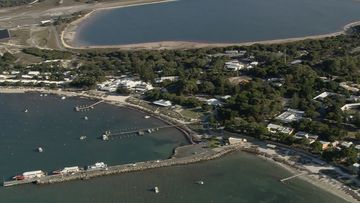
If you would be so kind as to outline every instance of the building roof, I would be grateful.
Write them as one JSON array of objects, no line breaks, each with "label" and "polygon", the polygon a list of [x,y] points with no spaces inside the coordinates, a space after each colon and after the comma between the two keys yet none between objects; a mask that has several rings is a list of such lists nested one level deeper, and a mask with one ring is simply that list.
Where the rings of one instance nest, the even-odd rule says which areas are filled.
[{"label": "building roof", "polygon": [[293,109],[286,109],[288,110],[284,112],[275,118],[281,121],[286,123],[300,120],[301,119],[302,119],[305,112],[303,111],[301,111]]},{"label": "building roof", "polygon": [[206,101],[208,105],[217,106],[221,106],[222,104],[222,102],[217,99],[213,98],[211,99],[209,99]]},{"label": "building roof", "polygon": [[165,100],[161,100],[163,99],[155,101],[152,103],[159,106],[167,107],[172,106],[172,105],[171,101]]},{"label": "building roof", "polygon": [[294,130],[293,128],[281,126],[279,125],[270,123],[267,127],[269,131],[274,133],[275,132],[273,131],[282,133],[287,134],[291,134]]}]

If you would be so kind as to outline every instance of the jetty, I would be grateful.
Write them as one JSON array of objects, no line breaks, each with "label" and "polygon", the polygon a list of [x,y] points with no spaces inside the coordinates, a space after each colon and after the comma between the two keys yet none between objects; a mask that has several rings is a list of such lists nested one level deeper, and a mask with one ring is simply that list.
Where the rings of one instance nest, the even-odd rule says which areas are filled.
[{"label": "jetty", "polygon": [[292,179],[303,175],[307,174],[307,172],[302,172],[304,173],[296,174],[291,176],[280,180],[280,182],[284,183],[284,182]]},{"label": "jetty", "polygon": [[162,129],[170,128],[174,128],[180,127],[185,125],[183,124],[169,124],[171,125],[166,125],[154,127],[144,128],[131,128],[120,130],[115,130],[117,131],[111,130],[105,132],[109,132],[107,135],[108,138],[112,137],[115,138],[120,138],[120,139],[133,136],[142,136],[146,134],[144,133],[150,134],[154,132],[158,131]]},{"label": "jetty", "polygon": [[97,105],[101,103],[105,102],[105,100],[102,100],[98,101],[90,105],[77,106],[75,107],[75,111],[79,112],[82,111],[86,111],[92,109]]},{"label": "jetty", "polygon": [[[59,183],[67,181],[80,180],[85,180],[97,177],[140,171],[151,169],[181,165],[185,165],[214,159],[218,158],[224,155],[244,148],[244,144],[238,144],[234,145],[223,146],[216,148],[203,148],[203,151],[185,157],[174,155],[172,158],[163,160],[155,160],[142,162],[111,166],[107,167],[106,169],[93,171],[86,170],[64,175],[62,174],[49,175],[41,177],[25,180],[17,180],[5,181],[3,184],[5,187],[32,183],[37,184],[50,184]],[[189,145],[187,146],[177,148],[177,151],[187,151],[192,147],[195,151],[200,145]]]}]

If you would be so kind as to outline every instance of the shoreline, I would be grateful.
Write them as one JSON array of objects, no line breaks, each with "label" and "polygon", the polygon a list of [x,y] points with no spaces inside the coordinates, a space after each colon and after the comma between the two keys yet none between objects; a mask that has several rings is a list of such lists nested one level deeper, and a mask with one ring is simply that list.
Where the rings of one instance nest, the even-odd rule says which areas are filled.
[{"label": "shoreline", "polygon": [[[87,19],[93,14],[101,11],[115,9],[120,8],[124,8],[138,6],[142,6],[156,4],[172,2],[179,1],[177,0],[150,0],[148,1],[144,0],[140,0],[138,3],[134,2],[127,4],[120,3],[120,5],[116,5],[110,4],[103,7],[97,8],[95,8],[90,11],[83,16],[67,24],[61,32],[60,35],[60,40],[62,44],[62,46],[68,49],[78,49],[77,46],[70,45],[75,38],[76,34],[77,34],[76,31],[80,24]],[[70,43],[66,42],[70,40]]]},{"label": "shoreline", "polygon": [[[344,184],[330,177],[316,173],[302,166],[295,165],[294,163],[291,163],[283,158],[281,156],[279,153],[273,154],[263,151],[259,151],[260,146],[255,144],[253,145],[258,147],[255,149],[243,149],[242,151],[247,153],[252,154],[264,160],[275,164],[281,167],[294,175],[303,173],[304,174],[299,176],[295,178],[306,182],[320,189],[339,197],[349,202],[359,202],[356,198],[350,194],[344,191]],[[357,198],[359,198],[358,194]]]},{"label": "shoreline", "polygon": [[360,25],[360,20],[351,22],[343,26],[341,30],[325,34],[317,34],[300,37],[295,37],[266,40],[251,41],[245,42],[224,43],[210,42],[184,41],[164,41],[152,42],[138,43],[128,44],[106,45],[77,45],[74,41],[76,37],[78,27],[93,14],[98,11],[107,10],[137,6],[174,2],[178,0],[161,0],[152,2],[144,3],[137,3],[126,5],[113,6],[98,8],[93,9],[93,10],[81,17],[67,24],[60,34],[60,40],[63,46],[68,49],[78,50],[99,49],[108,49],[131,50],[161,50],[188,49],[207,48],[211,48],[231,46],[248,46],[256,44],[278,44],[287,43],[311,39],[323,39],[329,37],[333,37],[341,35],[346,33],[346,31],[352,27]]},{"label": "shoreline", "polygon": [[[332,178],[324,181],[320,178],[320,174],[314,173],[302,166],[301,167],[292,163],[291,163],[283,158],[279,158],[280,155],[279,152],[270,153],[265,150],[258,150],[262,147],[260,145],[249,142],[250,145],[257,148],[242,148],[240,151],[252,154],[260,158],[273,163],[280,166],[293,174],[296,174],[305,172],[308,173],[298,178],[311,184],[316,187],[342,198],[343,199],[350,202],[357,202],[355,198],[341,189],[344,184],[343,184]],[[8,87],[4,88],[0,87],[0,94],[19,94],[35,92],[53,94],[60,96],[73,97],[77,97],[89,99],[106,99],[106,97],[102,97],[99,95],[92,95],[91,92],[81,91],[77,92],[69,90],[51,90],[43,88],[10,88]],[[125,101],[127,97],[121,96],[109,96],[105,102],[112,105],[120,107],[128,108],[136,111],[140,111],[145,114],[149,114],[149,112],[145,111],[143,107],[136,107],[136,105],[132,105]],[[181,146],[175,148],[173,153],[169,159],[177,158],[181,158],[181,156],[177,157],[179,149],[195,146],[189,140],[189,145]],[[181,125],[175,127],[182,132],[187,139],[189,139],[188,136],[191,136],[187,129],[183,129]],[[169,124],[174,124],[171,122],[176,122],[175,120],[169,121],[164,119],[160,117],[156,114],[151,114],[153,117]],[[335,181],[337,183],[332,185],[331,181]]]},{"label": "shoreline", "polygon": [[95,92],[83,91],[77,92],[74,90],[69,89],[65,89],[53,90],[44,88],[14,87],[0,87],[0,94],[18,94],[33,93],[35,92],[45,94],[53,94],[59,96],[72,97],[76,97],[88,99],[93,100],[104,100],[105,103],[112,105],[116,107],[120,107],[140,112],[145,115],[149,115],[180,131],[188,142],[188,144],[195,144],[193,140],[192,134],[194,133],[191,129],[186,126],[186,122],[169,116],[155,113],[141,106],[136,105],[126,101],[130,96],[112,95],[108,95],[102,92]]}]

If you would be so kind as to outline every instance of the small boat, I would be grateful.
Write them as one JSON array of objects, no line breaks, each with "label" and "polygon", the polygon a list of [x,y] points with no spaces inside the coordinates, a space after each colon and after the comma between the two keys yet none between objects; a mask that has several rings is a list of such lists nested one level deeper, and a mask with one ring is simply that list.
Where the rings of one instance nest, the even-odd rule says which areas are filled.
[{"label": "small boat", "polygon": [[142,136],[143,134],[144,136],[144,131],[140,130],[139,132],[138,130],[138,135]]},{"label": "small boat", "polygon": [[159,193],[160,192],[158,187],[156,187],[158,186],[154,187],[154,191],[155,193]]},{"label": "small boat", "polygon": [[44,94],[45,97],[49,95],[45,94]]},{"label": "small boat", "polygon": [[23,180],[26,178],[22,175],[17,175],[12,178],[15,180]]},{"label": "small boat", "polygon": [[109,140],[109,138],[107,134],[103,134],[102,136],[102,140],[105,141]]},{"label": "small boat", "polygon": [[84,136],[80,136],[79,140],[80,138],[80,140],[84,140],[88,137]]},{"label": "small boat", "polygon": [[148,133],[152,133],[152,129],[148,129],[148,131],[147,129]]},{"label": "small boat", "polygon": [[109,131],[105,131],[105,132],[102,136],[102,140],[105,141],[109,140],[109,138],[111,134],[111,132]]},{"label": "small boat", "polygon": [[88,117],[86,116],[85,115],[84,120],[88,120]]},{"label": "small boat", "polygon": [[143,118],[148,119],[151,117],[147,115]]},{"label": "small boat", "polygon": [[64,96],[60,98],[63,100],[65,100],[67,98]]},{"label": "small boat", "polygon": [[40,146],[39,148],[38,146],[37,151],[41,153],[42,151],[43,153],[43,150]]},{"label": "small boat", "polygon": [[200,180],[201,181],[196,181],[197,184],[202,185],[204,184],[204,182]]},{"label": "small boat", "polygon": [[24,109],[26,110],[23,112],[27,113],[28,111],[28,109]]},{"label": "small boat", "polygon": [[40,94],[40,97],[43,97],[43,94]]}]

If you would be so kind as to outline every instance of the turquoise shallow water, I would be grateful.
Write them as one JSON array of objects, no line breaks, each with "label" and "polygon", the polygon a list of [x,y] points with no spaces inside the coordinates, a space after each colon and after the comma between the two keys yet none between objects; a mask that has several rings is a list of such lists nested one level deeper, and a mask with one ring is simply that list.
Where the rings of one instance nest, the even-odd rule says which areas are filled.
[{"label": "turquoise shallow water", "polygon": [[166,41],[226,42],[243,42],[279,39],[331,33],[341,30],[348,23],[360,20],[360,2],[353,0],[181,0],[174,2],[159,4],[121,8],[97,12],[79,26],[75,39],[75,44],[84,45],[103,45],[126,44]]},{"label": "turquoise shallow water", "polygon": [[[164,125],[161,121],[154,119],[144,119],[141,113],[105,104],[98,105],[93,111],[77,113],[72,110],[74,106],[80,104],[88,104],[92,101],[76,98],[69,98],[62,100],[56,96],[41,97],[37,94],[0,94],[0,175],[6,178],[21,172],[30,170],[41,169],[49,171],[67,166],[78,165],[82,166],[98,161],[103,161],[109,164],[118,164],[153,159],[161,159],[169,157],[175,147],[186,143],[184,136],[175,129],[160,130],[151,136],[135,137],[104,142],[96,138],[106,129],[117,129],[133,127],[146,127]],[[218,202],[235,203],[272,202],[276,203],[291,202],[297,203],[308,202],[343,202],[342,200],[316,188],[309,184],[299,180],[293,180],[285,184],[280,183],[278,179],[291,175],[287,171],[272,163],[263,160],[255,156],[243,153],[236,153],[220,159],[191,165],[159,169],[99,178],[83,181],[76,181],[44,186],[28,185],[5,188],[0,186],[0,203],[111,203],[123,202],[127,203],[176,202]],[[44,148],[44,153],[38,153],[33,150],[40,145]],[[150,191],[155,185],[161,189],[159,194]],[[194,183],[199,180],[203,180],[206,184],[200,186]],[[84,141],[79,140],[80,134],[89,137]],[[86,121],[82,119],[85,115],[90,118]],[[26,108],[30,111],[24,114]]]}]

